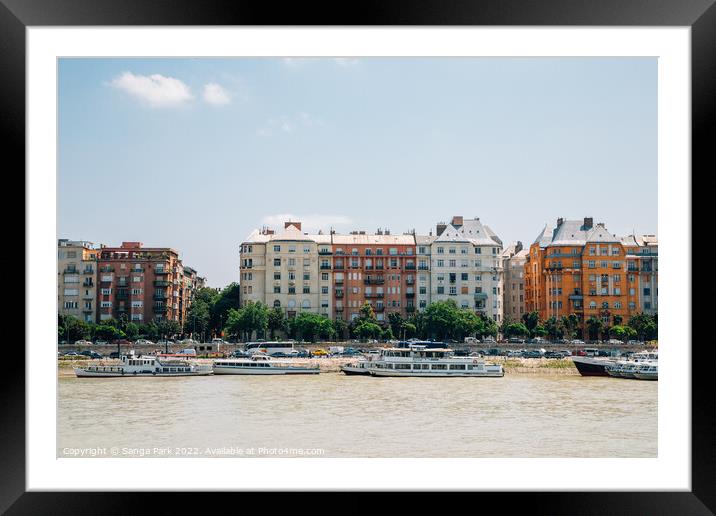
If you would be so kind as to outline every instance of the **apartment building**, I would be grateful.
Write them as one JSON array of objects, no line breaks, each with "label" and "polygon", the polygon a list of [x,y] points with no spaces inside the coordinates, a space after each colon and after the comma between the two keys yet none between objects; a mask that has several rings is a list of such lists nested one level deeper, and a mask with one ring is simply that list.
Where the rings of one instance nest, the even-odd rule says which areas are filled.
[{"label": "apartment building", "polygon": [[347,235],[331,234],[333,260],[332,264],[334,288],[333,294],[336,316],[348,321],[352,320],[360,316],[360,308],[366,303],[371,305],[376,315],[376,320],[388,320],[388,313],[395,312],[406,318],[415,311],[416,287],[416,270],[415,239],[414,234],[392,235],[386,230],[379,230],[374,234],[368,234],[363,231],[357,231]]},{"label": "apartment building", "polygon": [[284,226],[283,230],[277,233],[267,228],[254,231],[241,245],[241,264],[240,268],[241,288],[241,303],[244,307],[248,301],[261,302],[271,307],[282,308],[290,318],[302,312],[313,312],[332,317],[331,297],[330,250],[330,235],[308,235],[301,232],[301,222],[287,221]]},{"label": "apartment building", "polygon": [[449,224],[440,222],[436,226],[436,235],[431,245],[429,265],[430,269],[430,294],[426,304],[440,300],[453,299],[459,307],[481,313],[500,323],[503,317],[502,295],[504,278],[502,266],[503,243],[494,232],[478,218],[466,219],[462,216],[454,216]]},{"label": "apartment building", "polygon": [[430,269],[432,244],[436,238],[432,233],[429,235],[415,235],[416,242],[417,268],[417,288],[418,310],[421,311],[425,309],[430,302],[431,284],[431,278]]},{"label": "apartment building", "polygon": [[95,322],[97,315],[97,273],[98,255],[100,251],[93,243],[85,241],[74,241],[66,239],[58,239],[58,280],[57,284],[58,300],[58,313],[62,315],[70,315],[87,322]]},{"label": "apartment building", "polygon": [[502,264],[504,275],[503,304],[503,315],[505,319],[509,319],[516,322],[520,321],[525,312],[525,298],[524,279],[525,273],[524,268],[526,261],[528,250],[523,248],[523,243],[519,241],[505,248],[502,254]]},{"label": "apartment building", "polygon": [[250,301],[263,303],[270,307],[281,307],[290,318],[303,311],[325,314],[328,318],[339,318],[349,321],[360,315],[360,307],[367,302],[372,305],[378,320],[387,320],[387,314],[394,311],[406,316],[415,310],[415,288],[416,278],[415,239],[413,235],[392,235],[387,231],[379,230],[375,235],[357,231],[347,235],[332,233],[305,234],[301,232],[301,222],[287,221],[279,234],[268,228],[253,231],[241,245],[240,273],[242,306]]},{"label": "apartment building", "polygon": [[130,320],[139,324],[151,321],[170,320],[183,324],[185,312],[188,307],[184,302],[180,307],[180,300],[184,273],[183,266],[176,251],[170,248],[145,248],[141,242],[123,242],[120,247],[104,247],[99,251],[98,285],[99,321],[125,316]]},{"label": "apartment building", "polygon": [[649,310],[656,311],[656,237],[619,237],[609,232],[604,223],[594,224],[592,218],[586,217],[582,220],[566,220],[559,217],[555,226],[545,226],[531,246],[525,262],[525,311],[538,311],[541,318],[558,317],[575,313],[584,322],[593,316],[600,318],[606,325],[613,325],[616,315],[625,325],[632,316],[645,310],[645,303],[649,303]]}]

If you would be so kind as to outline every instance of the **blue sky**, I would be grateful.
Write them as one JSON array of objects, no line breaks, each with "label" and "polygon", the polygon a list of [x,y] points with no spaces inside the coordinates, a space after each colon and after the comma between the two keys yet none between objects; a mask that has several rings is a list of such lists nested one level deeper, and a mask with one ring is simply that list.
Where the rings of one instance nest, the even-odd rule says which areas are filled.
[{"label": "blue sky", "polygon": [[211,287],[238,281],[238,244],[255,227],[278,224],[287,213],[303,221],[308,229],[367,230],[388,227],[394,234],[413,229],[423,234],[453,215],[478,216],[507,243],[518,240],[530,245],[546,221],[590,216],[617,233],[657,233],[657,60],[653,58],[510,58],[198,59],[60,59],[59,77],[58,237],[116,245],[124,240],[177,249],[184,262],[206,276]]}]

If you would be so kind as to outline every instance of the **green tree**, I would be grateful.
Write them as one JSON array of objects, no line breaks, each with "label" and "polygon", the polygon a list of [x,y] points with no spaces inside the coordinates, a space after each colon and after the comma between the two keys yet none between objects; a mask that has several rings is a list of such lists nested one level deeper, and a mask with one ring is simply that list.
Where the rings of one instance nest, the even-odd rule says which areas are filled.
[{"label": "green tree", "polygon": [[228,285],[219,291],[215,291],[215,298],[208,292],[201,293],[208,298],[214,299],[214,301],[210,306],[210,329],[217,335],[221,333],[227,320],[230,309],[238,310],[240,306],[239,298],[240,292],[239,284],[234,282]]},{"label": "green tree", "polygon": [[370,303],[366,302],[361,306],[360,311],[361,315],[360,318],[364,320],[375,320],[375,313]]},{"label": "green tree", "polygon": [[338,318],[333,321],[333,325],[335,334],[340,341],[346,338],[346,334],[348,329],[347,323],[341,318]]},{"label": "green tree", "polygon": [[530,333],[530,336],[532,337],[539,336],[535,333],[535,329],[540,325],[540,319],[538,311],[531,311],[533,312],[525,313],[522,317],[522,321],[525,325]]},{"label": "green tree", "polygon": [[562,332],[559,322],[556,317],[552,316],[545,321],[544,326],[550,339],[555,340],[561,336]]},{"label": "green tree", "polygon": [[331,338],[335,333],[333,322],[324,315],[307,312],[302,312],[290,321],[292,332],[298,338],[312,342],[318,337],[326,339]]},{"label": "green tree", "polygon": [[591,316],[586,322],[589,338],[591,340],[598,340],[599,336],[603,329],[604,325],[601,319],[595,316]]},{"label": "green tree", "polygon": [[522,337],[529,336],[530,332],[524,323],[512,323],[504,327],[502,333],[506,338],[515,337]]},{"label": "green tree", "polygon": [[360,320],[354,327],[352,331],[353,335],[357,338],[363,340],[371,338],[375,339],[381,337],[382,330],[380,326],[374,322],[372,322],[369,320]]},{"label": "green tree", "polygon": [[270,334],[270,339],[274,340],[276,331],[287,332],[288,330],[288,321],[283,311],[280,307],[275,307],[268,311],[268,319],[267,323]]},{"label": "green tree", "polygon": [[579,317],[575,314],[569,314],[569,315],[561,317],[560,321],[560,325],[563,331],[563,334],[565,338],[570,340],[574,339],[577,334],[579,327],[580,321]]}]

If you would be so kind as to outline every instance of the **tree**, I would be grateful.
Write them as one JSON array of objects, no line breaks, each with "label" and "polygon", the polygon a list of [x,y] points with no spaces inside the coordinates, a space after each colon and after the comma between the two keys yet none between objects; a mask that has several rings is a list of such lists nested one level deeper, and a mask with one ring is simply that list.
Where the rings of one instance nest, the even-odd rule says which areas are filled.
[{"label": "tree", "polygon": [[316,337],[327,339],[336,333],[332,321],[323,315],[309,312],[302,312],[292,319],[290,323],[292,331],[299,339],[315,342]]},{"label": "tree", "polygon": [[[216,291],[214,301],[210,306],[210,328],[217,334],[221,332],[228,317],[230,309],[238,310],[240,306],[239,298],[240,292],[239,284],[234,282],[219,291]],[[212,298],[212,294],[205,292],[202,294],[209,298]]]},{"label": "tree", "polygon": [[113,326],[101,324],[95,327],[95,338],[108,341],[119,339],[126,338],[126,333]]},{"label": "tree", "polygon": [[403,331],[403,325],[405,321],[402,317],[399,312],[390,312],[388,315],[388,322],[390,326],[392,335],[400,335]]},{"label": "tree", "polygon": [[375,320],[375,313],[370,303],[366,302],[361,306],[360,311],[361,315],[360,318],[364,320]]},{"label": "tree", "polygon": [[335,334],[340,341],[346,338],[346,334],[348,327],[347,323],[341,318],[338,318],[333,321],[333,325]]},{"label": "tree", "polygon": [[504,327],[502,332],[504,336],[508,338],[513,337],[521,337],[528,336],[530,333],[525,324],[521,323],[512,323]]},{"label": "tree", "polygon": [[569,314],[571,315],[563,316],[560,320],[560,325],[563,331],[564,337],[570,340],[574,339],[578,331],[580,321],[579,317],[575,314]]},{"label": "tree", "polygon": [[74,342],[77,340],[84,340],[91,339],[93,336],[94,325],[73,316],[68,316],[58,315],[58,337],[61,339],[66,339],[70,343]]},{"label": "tree", "polygon": [[254,333],[264,335],[268,327],[268,308],[263,303],[257,302],[249,302],[243,307],[238,309],[232,308],[227,309],[226,321],[223,328],[232,335],[242,335],[245,340],[250,339]]},{"label": "tree", "polygon": [[522,320],[525,325],[530,333],[530,336],[534,337],[538,335],[534,331],[540,324],[540,319],[538,311],[531,311],[533,312],[526,313],[522,316]]},{"label": "tree", "polygon": [[601,332],[604,326],[602,320],[595,316],[591,316],[586,322],[587,327],[590,340],[598,340]]},{"label": "tree", "polygon": [[561,336],[562,332],[559,322],[556,317],[552,316],[545,321],[544,326],[547,332],[547,333],[551,340],[555,340]]},{"label": "tree", "polygon": [[381,336],[382,331],[381,327],[377,324],[368,320],[364,320],[358,319],[359,322],[355,325],[352,331],[354,336],[362,340],[370,338],[377,338]]},{"label": "tree", "polygon": [[648,314],[641,313],[634,316],[629,320],[628,325],[636,331],[637,337],[641,340],[649,340],[656,339],[658,334],[657,315],[652,316]]},{"label": "tree", "polygon": [[280,307],[275,307],[268,311],[268,327],[270,334],[270,339],[274,339],[276,331],[288,332],[288,321],[283,311]]}]

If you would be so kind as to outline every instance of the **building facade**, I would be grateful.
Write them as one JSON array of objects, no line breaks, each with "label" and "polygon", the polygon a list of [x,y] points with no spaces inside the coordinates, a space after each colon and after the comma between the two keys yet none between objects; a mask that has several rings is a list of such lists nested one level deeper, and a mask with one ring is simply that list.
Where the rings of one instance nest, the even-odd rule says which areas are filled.
[{"label": "building facade", "polygon": [[503,302],[503,315],[505,320],[509,320],[517,322],[521,321],[525,311],[525,291],[524,286],[525,276],[525,272],[524,268],[528,252],[528,250],[523,248],[522,242],[518,241],[505,249],[502,254],[502,258],[504,277]]},{"label": "building facade", "polygon": [[656,311],[656,274],[655,265],[657,257],[655,237],[624,238],[611,234],[603,223],[594,224],[592,217],[577,221],[571,221],[560,218],[554,227],[545,226],[531,246],[525,262],[525,308],[526,312],[537,311],[543,320],[573,314],[577,315],[584,329],[586,321],[592,317],[600,318],[606,327],[611,326],[617,321],[626,324],[632,316],[645,311],[645,303],[649,303],[649,310]]},{"label": "building facade", "polygon": [[479,218],[465,219],[461,216],[454,216],[449,224],[439,222],[436,226],[436,235],[431,244],[429,266],[430,270],[429,293],[426,304],[440,300],[453,299],[460,308],[471,309],[500,323],[503,317],[502,295],[504,279],[502,264],[502,242],[492,230],[481,222]]},{"label": "building facade", "polygon": [[76,317],[87,322],[95,322],[97,317],[97,269],[99,249],[90,242],[58,239],[58,314]]},{"label": "building facade", "polygon": [[184,321],[183,315],[188,307],[180,302],[184,274],[182,264],[176,251],[169,248],[144,248],[141,242],[123,242],[120,247],[103,247],[99,253],[98,285],[99,321],[126,316],[128,320],[140,324],[152,321],[171,320],[183,325]]}]

